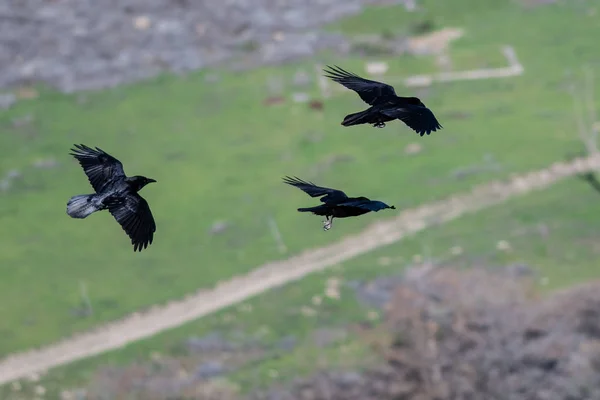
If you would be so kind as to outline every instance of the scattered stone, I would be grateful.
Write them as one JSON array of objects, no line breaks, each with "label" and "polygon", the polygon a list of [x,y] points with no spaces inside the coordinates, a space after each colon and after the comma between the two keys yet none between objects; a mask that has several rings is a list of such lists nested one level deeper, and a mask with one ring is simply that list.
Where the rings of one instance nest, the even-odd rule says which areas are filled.
[{"label": "scattered stone", "polygon": [[292,94],[292,100],[296,103],[305,103],[309,101],[310,100],[310,96],[308,93],[302,92],[297,92]]},{"label": "scattered stone", "polygon": [[320,328],[312,332],[312,339],[314,343],[317,347],[326,347],[336,342],[343,340],[348,336],[346,330],[338,328]]},{"label": "scattered stone", "polygon": [[44,395],[46,392],[46,388],[40,385],[36,385],[34,389],[34,392],[39,396],[44,396]]},{"label": "scattered stone", "polygon": [[250,68],[267,64],[277,64],[313,55],[322,50],[345,52],[348,48],[344,35],[320,31],[319,27],[344,17],[358,14],[370,0],[287,0],[225,0],[221,1],[123,0],[106,7],[93,0],[46,1],[41,5],[35,1],[13,1],[0,6],[2,21],[0,25],[0,89],[42,82],[68,93],[84,90],[100,89],[151,78],[165,71],[180,73],[226,64],[231,67]]},{"label": "scattered stone", "polygon": [[212,73],[211,74],[207,74],[204,79],[208,83],[215,83],[220,81],[220,76],[216,74]]},{"label": "scattered stone", "polygon": [[293,81],[294,86],[302,87],[306,86],[311,82],[311,78],[309,74],[305,71],[303,70],[299,70],[294,74]]},{"label": "scattered stone", "polygon": [[192,337],[187,339],[186,344],[188,348],[191,352],[205,352],[228,351],[232,351],[239,347],[224,338],[218,333],[214,332],[202,337]]},{"label": "scattered stone", "polygon": [[304,306],[302,306],[300,310],[300,312],[303,316],[308,317],[312,317],[316,315],[317,311],[314,309],[310,307]]},{"label": "scattered stone", "polygon": [[146,16],[138,16],[133,19],[133,23],[135,28],[139,30],[146,30],[149,26],[150,28],[150,19]]},{"label": "scattered stone", "polygon": [[230,224],[226,221],[216,221],[212,226],[209,231],[209,234],[213,235],[220,234],[224,232],[229,228],[230,228]]},{"label": "scattered stone", "polygon": [[504,240],[499,240],[496,245],[496,249],[500,251],[509,251],[513,248],[512,247],[508,241]]},{"label": "scattered stone", "polygon": [[407,44],[411,53],[418,55],[436,55],[447,51],[451,42],[461,38],[464,34],[464,30],[460,28],[451,28],[449,27],[421,35],[409,38]]},{"label": "scattered stone", "polygon": [[311,303],[316,306],[320,305],[322,302],[322,296],[316,295],[311,298]]},{"label": "scattered stone", "polygon": [[389,65],[385,62],[370,62],[366,64],[366,70],[368,74],[375,75],[381,75],[385,74],[388,70],[389,69]]},{"label": "scattered stone", "polygon": [[40,159],[33,162],[33,167],[43,169],[49,169],[58,166],[58,162],[54,159]]},{"label": "scattered stone", "polygon": [[17,118],[13,118],[11,121],[13,127],[16,128],[20,128],[27,125],[31,124],[33,121],[33,116],[30,114],[25,115],[25,116]]},{"label": "scattered stone", "polygon": [[5,179],[1,180],[0,181],[0,192],[7,192],[9,189],[10,191],[11,184],[9,180]]},{"label": "scattered stone", "polygon": [[293,335],[288,335],[281,339],[276,345],[276,347],[282,350],[289,351],[293,350],[296,346],[298,341],[297,337]]},{"label": "scattered stone", "polygon": [[359,282],[349,282],[345,284],[353,289],[360,303],[366,306],[382,310],[392,297],[393,291],[396,286],[403,281],[403,277],[399,275],[391,276],[379,278],[367,283]]},{"label": "scattered stone", "polygon": [[412,155],[420,153],[422,150],[422,145],[418,143],[414,142],[416,143],[411,143],[406,146],[404,150],[405,154]]},{"label": "scattered stone", "polygon": [[223,364],[217,361],[209,361],[198,366],[195,372],[195,375],[197,378],[204,379],[212,378],[218,376],[223,375],[227,370]]},{"label": "scattered stone", "polygon": [[0,94],[0,110],[6,110],[10,108],[16,101],[16,96],[12,93],[4,93]]}]

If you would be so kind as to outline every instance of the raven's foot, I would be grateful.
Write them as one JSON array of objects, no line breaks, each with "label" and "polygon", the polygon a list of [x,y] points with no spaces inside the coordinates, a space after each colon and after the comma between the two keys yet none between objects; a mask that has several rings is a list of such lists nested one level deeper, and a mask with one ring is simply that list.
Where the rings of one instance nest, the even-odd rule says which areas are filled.
[{"label": "raven's foot", "polygon": [[332,223],[333,219],[328,218],[324,221],[323,222],[323,227],[324,231],[327,231],[331,229],[332,225]]},{"label": "raven's foot", "polygon": [[380,128],[384,128],[386,126],[384,122],[378,122],[374,124],[373,123],[373,127]]}]

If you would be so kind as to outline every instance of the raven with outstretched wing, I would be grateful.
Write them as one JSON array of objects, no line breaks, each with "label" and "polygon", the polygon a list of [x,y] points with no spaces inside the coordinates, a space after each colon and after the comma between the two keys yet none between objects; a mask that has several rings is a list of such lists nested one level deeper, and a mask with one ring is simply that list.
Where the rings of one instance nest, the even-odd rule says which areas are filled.
[{"label": "raven with outstretched wing", "polygon": [[77,195],[70,198],[67,204],[67,214],[73,218],[83,219],[95,212],[108,209],[115,219],[130,238],[135,251],[140,251],[152,243],[156,225],[147,201],[137,193],[148,184],[157,181],[143,176],[126,176],[121,162],[112,156],[97,147],[93,149],[80,143],[69,153],[76,158],[86,174],[91,185],[96,193],[83,195]]},{"label": "raven with outstretched wing", "polygon": [[397,96],[393,87],[387,84],[363,78],[353,73],[347,71],[337,66],[329,66],[325,70],[325,76],[351,90],[355,91],[363,101],[371,106],[366,110],[347,115],[342,122],[343,127],[364,124],[371,124],[375,127],[381,128],[385,127],[385,123],[396,119],[401,121],[421,136],[427,135],[442,128],[432,111],[424,105],[418,97],[403,97]]},{"label": "raven with outstretched wing", "polygon": [[389,206],[381,201],[371,200],[365,197],[348,197],[343,191],[335,189],[318,186],[311,182],[308,182],[296,177],[292,178],[290,176],[283,178],[284,183],[297,187],[312,197],[321,197],[322,204],[317,206],[305,208],[298,208],[298,212],[310,212],[317,215],[326,217],[323,228],[327,231],[332,228],[333,218],[344,218],[357,216],[365,214],[369,212],[376,212],[386,208],[395,209],[395,206]]}]

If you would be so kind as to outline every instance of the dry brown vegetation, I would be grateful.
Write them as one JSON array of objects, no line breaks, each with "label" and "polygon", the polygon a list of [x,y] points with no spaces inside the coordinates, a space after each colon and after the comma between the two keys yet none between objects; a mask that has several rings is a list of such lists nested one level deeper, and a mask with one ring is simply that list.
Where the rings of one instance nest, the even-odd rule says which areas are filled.
[{"label": "dry brown vegetation", "polygon": [[530,278],[514,270],[491,270],[487,269],[461,270],[445,268],[440,270],[421,271],[413,270],[397,288],[387,310],[385,324],[365,336],[375,351],[381,352],[385,362],[363,373],[323,372],[289,387],[255,395],[254,399],[368,400],[401,399],[413,400],[504,399],[551,400],[600,399],[600,294],[598,284],[588,284],[546,297],[537,296]]},{"label": "dry brown vegetation", "polygon": [[[600,399],[600,292],[598,283],[590,283],[546,296],[541,295],[534,285],[536,277],[525,267],[459,269],[450,267],[430,267],[426,265],[409,269],[396,287],[391,301],[387,304],[383,323],[373,327],[363,325],[356,327],[359,340],[368,345],[381,361],[361,371],[317,371],[311,377],[298,379],[292,383],[247,395],[246,399],[259,400],[499,400],[553,400]],[[150,365],[131,365],[127,368],[105,369],[96,375],[86,392],[86,399],[115,399],[182,400],[241,399],[234,388],[222,380],[199,379],[195,374],[183,376],[185,358],[164,360]]]}]

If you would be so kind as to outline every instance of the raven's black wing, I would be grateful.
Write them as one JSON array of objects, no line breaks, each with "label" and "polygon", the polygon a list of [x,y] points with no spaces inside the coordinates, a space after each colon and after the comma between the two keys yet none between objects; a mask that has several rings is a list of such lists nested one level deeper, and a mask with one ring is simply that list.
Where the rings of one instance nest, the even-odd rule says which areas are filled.
[{"label": "raven's black wing", "polygon": [[389,206],[381,201],[365,199],[366,198],[358,198],[356,199],[350,199],[350,201],[345,201],[338,204],[338,206],[345,207],[354,207],[376,212],[383,209],[389,208]]},{"label": "raven's black wing", "polygon": [[300,179],[296,177],[292,178],[287,176],[282,180],[288,184],[296,187],[300,189],[312,197],[316,197],[325,196],[320,199],[322,203],[323,202],[334,201],[339,201],[347,198],[347,195],[343,191],[329,188],[323,187],[318,186],[311,182],[307,182]]},{"label": "raven's black wing", "polygon": [[385,96],[395,96],[396,94],[394,88],[390,85],[375,81],[366,79],[345,70],[337,66],[326,66],[331,70],[323,70],[326,72],[325,76],[353,91],[357,92],[363,101],[370,105],[374,104],[378,97]]},{"label": "raven's black wing", "polygon": [[130,194],[112,196],[105,201],[109,211],[127,234],[131,240],[131,242],[134,246],[134,251],[140,251],[152,243],[154,233],[156,230],[155,222],[147,201],[136,193]]},{"label": "raven's black wing", "polygon": [[412,129],[421,135],[427,134],[429,135],[432,131],[436,131],[442,127],[431,110],[427,107],[407,104],[408,105],[380,110],[380,113],[385,115],[391,118],[395,118],[399,119]]},{"label": "raven's black wing", "polygon": [[76,158],[84,170],[90,183],[96,192],[100,192],[107,183],[120,179],[124,179],[125,175],[122,163],[118,160],[97,147],[93,149],[87,146],[82,144],[74,145],[77,149],[71,149],[72,153],[68,153]]}]

